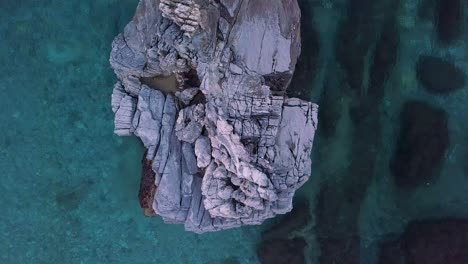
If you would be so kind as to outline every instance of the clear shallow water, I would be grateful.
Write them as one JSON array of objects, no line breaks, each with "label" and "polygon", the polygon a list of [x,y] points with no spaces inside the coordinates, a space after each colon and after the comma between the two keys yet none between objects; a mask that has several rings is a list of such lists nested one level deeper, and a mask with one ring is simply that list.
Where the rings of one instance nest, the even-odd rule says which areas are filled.
[{"label": "clear shallow water", "polygon": [[[113,136],[113,117],[110,107],[110,96],[115,78],[108,63],[111,42],[133,15],[138,0],[98,0],[94,1],[24,0],[19,1],[3,0],[0,4],[0,93],[0,121],[2,132],[0,139],[0,188],[2,213],[0,217],[0,263],[258,263],[255,252],[264,227],[250,227],[201,235],[184,232],[182,226],[166,225],[158,218],[145,218],[139,208],[137,197],[143,149],[137,139]],[[378,243],[390,235],[400,233],[409,220],[446,216],[468,217],[467,137],[468,121],[468,99],[467,88],[445,96],[435,96],[424,91],[415,79],[414,66],[419,54],[428,53],[447,58],[467,70],[466,34],[452,46],[440,46],[434,39],[434,26],[430,21],[418,19],[418,1],[402,0],[395,9],[400,40],[397,61],[385,85],[385,94],[378,104],[379,140],[368,142],[372,134],[360,136],[353,131],[366,132],[366,126],[354,126],[350,120],[349,107],[368,99],[348,93],[337,92],[332,105],[340,105],[336,134],[327,138],[321,129],[316,137],[313,174],[310,181],[300,190],[299,196],[309,199],[312,221],[301,232],[309,243],[307,254],[309,263],[319,263],[320,244],[328,238],[354,243],[354,250],[361,254],[361,263],[374,263]],[[410,192],[402,192],[395,187],[388,169],[388,161],[392,156],[399,129],[399,113],[404,102],[416,98],[430,102],[445,109],[449,115],[450,143],[439,180]],[[312,49],[309,54],[318,56],[303,69],[308,77],[300,80],[306,96],[316,102],[323,102],[323,83],[337,72],[338,64],[334,50],[338,23],[346,14],[346,1],[311,1],[303,1],[303,12],[307,8],[306,18],[319,35],[309,34],[303,49]],[[371,173],[355,169],[367,162],[376,164]],[[346,84],[335,81],[326,88],[340,92]],[[374,148],[375,160],[364,153],[368,146]],[[334,111],[333,107],[322,105],[321,111]],[[329,209],[319,211],[320,206]]]},{"label": "clear shallow water", "polygon": [[137,197],[139,183],[141,158],[144,150],[138,141],[132,138],[119,138],[113,134],[113,116],[110,106],[110,97],[115,79],[108,62],[111,41],[132,17],[137,4],[137,0],[49,1],[7,1],[0,2],[0,56],[2,63],[0,71],[0,102],[2,133],[0,140],[1,195],[0,204],[2,211],[0,218],[0,263],[222,263],[227,259],[242,257],[242,263],[255,263],[255,243],[258,239],[259,228],[246,228],[200,236],[182,231],[183,227],[163,224],[158,218],[145,218],[139,208]]}]

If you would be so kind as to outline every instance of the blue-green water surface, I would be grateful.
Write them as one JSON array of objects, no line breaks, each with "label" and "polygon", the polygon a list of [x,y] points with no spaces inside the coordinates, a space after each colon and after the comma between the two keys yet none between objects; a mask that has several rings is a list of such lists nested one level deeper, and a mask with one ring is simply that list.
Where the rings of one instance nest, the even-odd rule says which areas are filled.
[{"label": "blue-green water surface", "polygon": [[[164,224],[159,218],[145,218],[138,204],[137,195],[144,149],[136,138],[120,138],[113,134],[113,116],[110,105],[110,98],[115,78],[108,61],[112,40],[133,16],[138,0],[0,0],[0,209],[0,263],[11,264],[35,263],[70,264],[78,263],[169,264],[239,264],[260,263],[255,253],[263,230],[271,224],[198,235],[184,231],[182,226]],[[442,45],[436,39],[434,19],[421,17],[422,8],[437,0],[301,0],[304,31],[303,54],[294,85],[301,88],[300,96],[321,104],[319,129],[315,139],[311,180],[298,192],[298,197],[309,200],[311,220],[299,233],[308,243],[305,254],[308,263],[331,264],[377,263],[379,243],[391,236],[398,236],[410,221],[430,218],[468,218],[468,87],[443,95],[434,95],[423,89],[417,80],[414,68],[418,57],[423,53],[446,59],[466,72],[468,68],[468,16],[464,19],[460,38],[449,45]],[[449,146],[444,156],[439,176],[410,191],[403,191],[395,186],[389,167],[400,129],[399,115],[403,104],[413,98],[443,108],[448,113]],[[373,101],[367,90],[351,89],[351,75],[341,81],[347,60],[338,57],[357,53],[361,47],[352,43],[370,39],[363,61],[346,58],[356,63],[351,69],[362,67],[362,87],[367,87],[373,71],[372,55],[382,31],[385,16],[397,27],[398,45],[395,65],[386,71],[383,96]],[[346,52],[339,53],[337,48],[346,36],[340,30],[353,32],[344,46]],[[330,136],[325,128],[333,122],[336,132]],[[361,123],[352,117],[356,114],[370,123]],[[462,7],[468,13],[468,3]],[[358,112],[359,107],[368,111]]]},{"label": "blue-green water surface", "polygon": [[137,199],[139,184],[141,158],[144,150],[135,138],[119,138],[113,134],[113,116],[110,106],[110,97],[115,78],[108,62],[111,41],[132,18],[138,0],[96,0],[74,1],[50,0],[2,0],[0,4],[0,56],[2,62],[0,67],[0,119],[2,134],[0,138],[0,169],[1,173],[0,198],[0,263],[10,264],[37,263],[215,263],[241,258],[243,263],[254,263],[258,228],[246,228],[200,236],[183,231],[183,226],[166,225],[158,218],[144,218]]}]

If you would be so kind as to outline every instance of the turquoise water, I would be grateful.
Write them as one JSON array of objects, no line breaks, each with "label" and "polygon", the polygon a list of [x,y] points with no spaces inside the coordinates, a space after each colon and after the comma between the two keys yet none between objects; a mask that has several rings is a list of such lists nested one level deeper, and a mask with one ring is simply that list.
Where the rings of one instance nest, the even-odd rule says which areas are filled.
[{"label": "turquoise water", "polygon": [[[45,0],[1,0],[0,5],[0,102],[2,135],[0,139],[0,207],[0,263],[208,263],[258,263],[256,249],[261,240],[261,233],[272,221],[261,227],[249,227],[201,235],[184,232],[182,226],[165,225],[159,218],[144,218],[137,199],[140,173],[140,163],[144,150],[135,138],[119,138],[113,134],[113,116],[110,106],[110,97],[115,79],[108,62],[111,41],[132,17],[138,0],[85,0],[81,1]],[[339,58],[335,53],[336,42],[340,41],[336,32],[347,11],[347,1],[326,1],[302,0],[306,20],[317,34],[308,34],[303,49],[313,49],[305,54],[318,56],[301,67],[306,77],[299,79],[305,97],[321,104],[321,126],[315,141],[313,173],[311,180],[300,190],[299,197],[310,200],[311,222],[298,233],[308,241],[306,253],[308,263],[333,263],[333,257],[327,256],[326,246],[330,240],[338,247],[334,263],[357,263],[350,259],[357,254],[361,263],[375,263],[379,243],[389,236],[401,233],[410,220],[440,217],[468,217],[468,136],[468,88],[442,96],[427,93],[417,82],[414,67],[418,56],[424,52],[446,58],[464,70],[468,69],[468,24],[465,20],[461,39],[450,45],[440,45],[435,39],[433,22],[419,18],[420,1],[394,1],[396,7],[376,9],[371,12],[393,12],[400,40],[396,62],[385,82],[385,95],[374,102],[368,94],[346,90],[347,80],[340,82]],[[411,191],[403,191],[394,186],[388,163],[393,154],[399,131],[399,114],[405,101],[416,98],[444,108],[449,116],[450,145],[445,155],[440,177]],[[352,124],[350,109],[368,102],[373,106],[366,117],[372,122]],[[326,135],[323,116],[336,118],[336,131],[332,136]],[[349,52],[355,52],[350,44]],[[381,0],[382,5],[390,1]]]},{"label": "turquoise water", "polygon": [[2,63],[0,73],[0,101],[2,132],[0,139],[1,196],[0,238],[0,263],[218,263],[238,257],[245,263],[255,263],[255,246],[259,233],[259,228],[246,228],[200,236],[185,232],[181,226],[165,225],[157,218],[144,218],[137,199],[139,184],[141,158],[144,150],[136,139],[113,136],[113,116],[110,106],[110,98],[115,77],[108,63],[111,41],[131,18],[137,5],[137,0],[47,1],[24,0],[18,1],[3,0],[0,4],[0,56]]}]

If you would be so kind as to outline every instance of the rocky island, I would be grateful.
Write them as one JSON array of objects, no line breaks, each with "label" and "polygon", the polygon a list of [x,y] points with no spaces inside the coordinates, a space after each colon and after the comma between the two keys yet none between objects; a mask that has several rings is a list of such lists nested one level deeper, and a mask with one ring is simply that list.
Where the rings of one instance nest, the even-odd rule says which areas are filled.
[{"label": "rocky island", "polygon": [[112,94],[112,109],[115,114],[115,134],[122,136],[134,135],[140,138],[147,150],[144,157],[139,199],[146,215],[160,215],[166,223],[184,224],[186,230],[199,233],[261,223],[266,219],[291,211],[294,192],[307,181],[311,172],[311,153],[317,122],[318,105],[300,99],[288,97],[286,91],[292,78],[300,50],[300,10],[296,0],[141,0],[133,19],[113,41],[110,62],[118,78]]}]

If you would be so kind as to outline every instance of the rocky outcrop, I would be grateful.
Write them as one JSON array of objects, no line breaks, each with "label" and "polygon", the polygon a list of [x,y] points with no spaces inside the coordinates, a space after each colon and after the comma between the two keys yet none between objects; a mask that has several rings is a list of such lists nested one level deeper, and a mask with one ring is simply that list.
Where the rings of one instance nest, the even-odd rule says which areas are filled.
[{"label": "rocky outcrop", "polygon": [[[268,218],[291,211],[293,194],[310,177],[311,163],[310,156],[317,123],[318,106],[309,102],[285,96],[300,50],[300,13],[296,0],[217,1],[199,0],[141,0],[134,18],[113,41],[110,62],[119,80],[112,95],[112,108],[115,114],[115,133],[119,135],[134,135],[139,137],[147,149],[146,157],[154,173],[155,191],[151,209],[168,223],[184,224],[187,230],[197,232],[214,231],[249,224],[259,224]],[[174,93],[163,82],[147,81],[176,75],[178,84]]]}]

